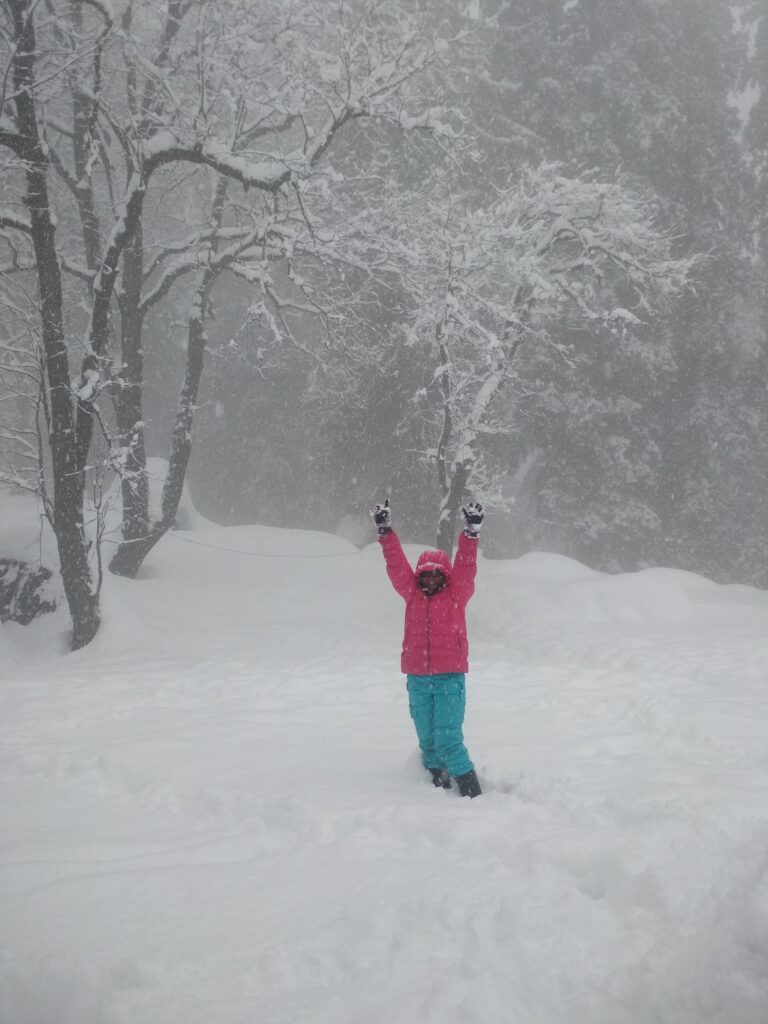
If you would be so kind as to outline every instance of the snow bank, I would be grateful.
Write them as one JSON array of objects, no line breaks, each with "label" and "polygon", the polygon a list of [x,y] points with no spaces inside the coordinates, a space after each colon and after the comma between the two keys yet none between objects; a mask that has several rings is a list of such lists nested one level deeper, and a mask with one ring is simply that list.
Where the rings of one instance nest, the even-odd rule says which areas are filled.
[{"label": "snow bank", "polygon": [[481,561],[470,615],[467,738],[485,793],[472,802],[431,786],[420,766],[398,663],[403,607],[387,582],[377,544],[360,551],[342,537],[264,527],[204,527],[168,534],[152,553],[140,580],[105,578],[103,630],[88,649],[39,662],[27,648],[0,649],[0,1020],[9,1024],[290,1024],[300,1019],[322,1024],[764,1024],[768,1002],[768,784],[766,675],[768,632],[767,595],[660,568],[610,577],[558,556],[535,553],[510,562]]},{"label": "snow bank", "polygon": [[[36,566],[40,564],[50,569],[55,576],[44,585],[45,598],[62,605],[64,597],[58,570],[59,564],[58,553],[52,531],[42,514],[42,507],[35,497],[27,493],[14,494],[0,488],[0,557],[7,557]],[[61,616],[57,613],[47,614],[25,627],[12,622],[0,624],[0,681],[11,673],[10,664],[39,657],[50,658],[64,652],[58,634],[61,627]]]},{"label": "snow bank", "polygon": [[50,528],[42,513],[42,506],[35,496],[25,493],[12,494],[0,487],[0,557],[8,557],[35,564],[39,562],[53,569],[58,569],[58,556],[54,538]]},{"label": "snow bank", "polygon": [[569,559],[550,555],[523,558],[509,565],[484,563],[485,590],[490,576],[497,597],[489,611],[499,629],[519,618],[552,621],[599,624],[630,622],[676,623],[686,620],[694,613],[690,595],[682,580],[673,571],[659,577],[648,571],[628,574],[611,575],[594,572]]},{"label": "snow bank", "polygon": [[740,614],[752,612],[759,616],[768,612],[768,595],[749,586],[722,587],[701,576],[681,570],[654,568],[631,573],[611,574],[597,572],[569,558],[552,554],[533,553],[511,561],[484,561],[478,585],[482,601],[490,590],[494,597],[482,611],[496,633],[504,633],[517,619],[591,624],[632,623],[677,624],[705,617],[713,607],[738,609]]},{"label": "snow bank", "polygon": [[10,634],[10,630],[6,629],[4,624],[0,624],[0,679],[2,679],[3,673],[3,667],[4,665],[10,674],[10,663],[16,661],[16,655]]}]

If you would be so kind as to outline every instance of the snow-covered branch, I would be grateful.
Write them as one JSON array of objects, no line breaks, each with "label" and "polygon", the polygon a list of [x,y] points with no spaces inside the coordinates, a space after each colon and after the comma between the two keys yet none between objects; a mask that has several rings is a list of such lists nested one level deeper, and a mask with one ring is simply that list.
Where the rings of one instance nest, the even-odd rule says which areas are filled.
[{"label": "snow-covered branch", "polygon": [[0,208],[0,230],[5,229],[9,229],[21,232],[28,235],[32,233],[31,221],[27,218],[12,211]]},{"label": "snow-covered branch", "polygon": [[93,282],[95,277],[95,272],[79,262],[70,258],[63,254],[60,258],[60,265],[65,272],[74,277],[79,279],[90,286]]},{"label": "snow-covered branch", "polygon": [[443,494],[445,516],[441,519],[440,544],[447,546],[462,495],[483,456],[485,437],[497,431],[498,398],[515,375],[519,347],[541,337],[565,315],[586,325],[600,325],[619,332],[639,324],[666,300],[682,293],[696,259],[677,260],[671,256],[672,238],[657,224],[654,200],[619,179],[600,182],[589,178],[567,178],[556,165],[543,164],[527,172],[488,206],[473,208],[461,197],[444,193],[439,181],[373,213],[370,205],[349,236],[336,235],[336,250],[352,253],[365,247],[378,253],[378,262],[399,278],[399,288],[409,296],[409,339],[432,355],[430,377],[416,392]]},{"label": "snow-covered branch", "polygon": [[247,186],[270,192],[276,191],[289,180],[293,173],[299,173],[303,162],[297,160],[292,163],[285,159],[268,157],[257,162],[233,153],[227,145],[214,139],[199,140],[188,146],[172,132],[167,130],[158,133],[142,145],[141,152],[145,181],[157,168],[175,163],[191,163],[208,167]]},{"label": "snow-covered branch", "polygon": [[149,290],[144,293],[138,308],[138,314],[140,318],[144,317],[150,309],[165,298],[175,283],[187,274],[200,267],[205,260],[205,255],[192,253],[188,257],[178,260],[164,270],[162,274]]}]

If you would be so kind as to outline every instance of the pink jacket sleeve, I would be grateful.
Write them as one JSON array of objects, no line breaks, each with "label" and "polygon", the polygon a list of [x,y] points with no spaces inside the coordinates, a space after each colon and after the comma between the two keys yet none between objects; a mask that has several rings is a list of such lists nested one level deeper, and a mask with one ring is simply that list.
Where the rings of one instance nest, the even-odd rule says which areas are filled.
[{"label": "pink jacket sleeve", "polygon": [[416,587],[414,572],[409,563],[400,543],[399,539],[393,530],[378,537],[384,554],[388,575],[395,589],[404,599],[408,600]]},{"label": "pink jacket sleeve", "polygon": [[458,546],[453,566],[451,584],[456,598],[461,605],[465,605],[474,594],[474,583],[477,570],[477,561],[478,539],[469,539],[463,531],[459,537]]}]

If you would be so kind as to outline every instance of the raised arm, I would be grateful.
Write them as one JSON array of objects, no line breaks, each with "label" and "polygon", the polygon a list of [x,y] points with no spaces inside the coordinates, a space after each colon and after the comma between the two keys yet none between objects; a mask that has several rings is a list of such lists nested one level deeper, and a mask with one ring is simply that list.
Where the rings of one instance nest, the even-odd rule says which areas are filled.
[{"label": "raised arm", "polygon": [[397,534],[390,528],[387,532],[379,535],[379,539],[385,558],[387,573],[394,588],[406,601],[411,597],[416,587],[415,575],[402,548]]},{"label": "raised arm", "polygon": [[454,561],[451,579],[451,584],[456,600],[463,605],[467,603],[474,593],[477,567],[477,559],[478,541],[477,536],[471,538],[463,531],[459,538],[458,546]]},{"label": "raised arm", "polygon": [[474,583],[477,570],[477,554],[479,533],[485,514],[481,504],[470,504],[465,508],[461,508],[465,521],[465,528],[460,535],[452,572],[452,586],[456,599],[464,606],[474,594]]},{"label": "raised arm", "polygon": [[378,538],[384,554],[388,575],[396,591],[406,600],[410,598],[416,587],[415,575],[404,553],[398,537],[392,529],[390,504],[388,497],[383,504],[378,504],[371,510],[378,532]]}]

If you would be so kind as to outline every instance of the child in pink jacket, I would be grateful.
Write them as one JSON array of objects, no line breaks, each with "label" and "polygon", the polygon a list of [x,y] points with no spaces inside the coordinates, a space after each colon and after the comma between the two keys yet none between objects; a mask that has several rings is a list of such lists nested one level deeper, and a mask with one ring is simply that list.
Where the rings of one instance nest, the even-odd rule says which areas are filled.
[{"label": "child in pink jacket", "polygon": [[465,707],[465,674],[468,669],[468,646],[464,608],[473,594],[476,571],[478,535],[485,513],[479,503],[462,508],[466,526],[460,537],[454,564],[443,551],[424,551],[413,571],[392,528],[390,503],[388,498],[372,510],[390,579],[395,589],[406,602],[401,669],[406,674],[410,713],[415,726],[425,767],[431,772],[435,786],[450,788],[452,775],[462,796],[476,797],[482,792],[464,743],[462,731]]}]

